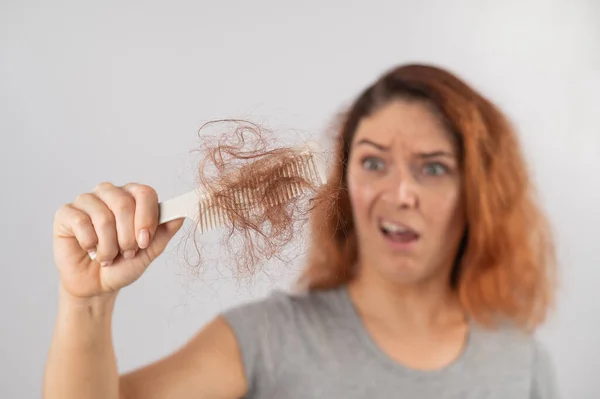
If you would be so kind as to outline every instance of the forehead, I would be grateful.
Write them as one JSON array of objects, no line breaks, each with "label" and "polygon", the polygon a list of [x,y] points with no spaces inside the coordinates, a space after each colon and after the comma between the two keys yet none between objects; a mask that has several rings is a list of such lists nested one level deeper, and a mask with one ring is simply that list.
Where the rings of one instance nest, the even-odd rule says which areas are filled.
[{"label": "forehead", "polygon": [[418,100],[395,100],[385,105],[369,116],[362,119],[357,128],[353,141],[367,138],[386,146],[394,145],[411,148],[416,147],[435,147],[440,149],[453,150],[455,142],[452,135],[440,116],[431,105],[424,101]]}]

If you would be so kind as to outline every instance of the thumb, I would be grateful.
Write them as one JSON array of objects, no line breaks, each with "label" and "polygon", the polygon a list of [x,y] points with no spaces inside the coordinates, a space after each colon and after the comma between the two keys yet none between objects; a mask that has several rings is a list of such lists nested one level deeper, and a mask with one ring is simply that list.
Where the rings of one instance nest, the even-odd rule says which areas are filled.
[{"label": "thumb", "polygon": [[169,242],[173,237],[180,229],[184,223],[184,219],[183,218],[179,219],[176,219],[160,225],[157,228],[153,239],[150,243],[146,250],[147,253],[152,260],[158,257],[164,250]]}]

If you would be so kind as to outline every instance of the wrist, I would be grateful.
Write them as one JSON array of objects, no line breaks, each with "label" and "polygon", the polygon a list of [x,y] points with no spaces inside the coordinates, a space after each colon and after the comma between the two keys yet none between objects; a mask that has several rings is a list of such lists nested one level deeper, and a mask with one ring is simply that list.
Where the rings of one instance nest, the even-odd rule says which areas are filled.
[{"label": "wrist", "polygon": [[111,293],[106,293],[90,297],[80,297],[72,295],[66,290],[62,284],[59,286],[59,307],[66,310],[80,312],[84,312],[92,316],[107,314],[111,314],[118,294],[118,291]]}]

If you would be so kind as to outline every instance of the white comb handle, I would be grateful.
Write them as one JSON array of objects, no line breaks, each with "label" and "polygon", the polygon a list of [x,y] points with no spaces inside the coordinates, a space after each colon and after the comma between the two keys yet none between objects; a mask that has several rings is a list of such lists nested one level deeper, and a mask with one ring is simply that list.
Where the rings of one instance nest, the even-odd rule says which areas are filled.
[{"label": "white comb handle", "polygon": [[198,217],[200,201],[203,199],[202,193],[198,190],[193,190],[189,192],[167,200],[159,203],[159,219],[158,223],[161,224],[180,218],[190,218],[196,220]]}]

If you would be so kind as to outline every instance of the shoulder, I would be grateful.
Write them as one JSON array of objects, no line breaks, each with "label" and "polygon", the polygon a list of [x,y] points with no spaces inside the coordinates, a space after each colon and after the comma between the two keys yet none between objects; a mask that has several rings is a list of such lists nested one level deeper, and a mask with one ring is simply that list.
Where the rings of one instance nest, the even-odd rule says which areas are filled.
[{"label": "shoulder", "polygon": [[473,324],[474,335],[475,333],[483,343],[503,349],[515,349],[522,353],[527,354],[531,362],[540,357],[549,358],[547,346],[539,338],[535,332],[528,332],[509,323],[502,323],[492,328],[488,328]]},{"label": "shoulder", "polygon": [[343,291],[334,290],[299,293],[276,290],[263,297],[233,307],[222,312],[221,317],[230,327],[235,337],[240,350],[246,376],[251,387],[263,386],[274,377],[286,360],[286,356],[297,356],[300,348],[306,349],[315,337],[331,328],[331,320],[335,320],[343,305]]},{"label": "shoulder", "polygon": [[276,290],[263,297],[235,306],[222,313],[223,318],[241,332],[247,328],[257,329],[284,328],[301,322],[314,321],[324,316],[330,316],[338,312],[343,305],[342,291],[337,289],[323,291],[297,292],[291,292],[280,290]]},{"label": "shoulder", "polygon": [[511,372],[527,377],[531,388],[531,399],[556,399],[560,398],[558,391],[557,380],[554,362],[548,347],[535,333],[526,332],[509,324],[504,324],[492,329],[488,329],[481,327],[474,327],[474,332],[477,336],[477,349],[487,354],[486,358],[493,360],[497,366],[503,365],[511,369]]},{"label": "shoulder", "polygon": [[555,363],[548,348],[543,342],[533,337],[531,343],[532,359],[532,399],[559,399],[561,396],[559,392]]}]

